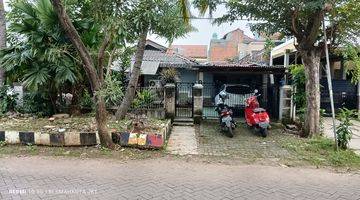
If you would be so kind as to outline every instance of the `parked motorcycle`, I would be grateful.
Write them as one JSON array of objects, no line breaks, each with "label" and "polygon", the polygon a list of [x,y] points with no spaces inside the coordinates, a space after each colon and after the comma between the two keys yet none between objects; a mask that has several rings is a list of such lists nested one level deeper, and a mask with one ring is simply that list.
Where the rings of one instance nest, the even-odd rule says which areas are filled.
[{"label": "parked motorcycle", "polygon": [[222,91],[215,97],[215,101],[217,105],[217,106],[215,110],[218,112],[219,116],[219,120],[222,130],[226,132],[228,136],[232,138],[234,135],[233,130],[235,129],[236,125],[235,121],[233,119],[233,112],[230,108],[230,107],[225,104],[225,101],[228,97],[227,93],[223,91]]},{"label": "parked motorcycle", "polygon": [[252,96],[251,96],[245,100],[246,105],[245,110],[245,119],[248,126],[255,128],[256,131],[259,131],[262,137],[267,137],[268,133],[268,129],[270,126],[270,119],[268,114],[266,110],[262,108],[260,108],[259,103],[257,99],[260,95],[259,93],[258,95],[258,90],[255,90]]}]

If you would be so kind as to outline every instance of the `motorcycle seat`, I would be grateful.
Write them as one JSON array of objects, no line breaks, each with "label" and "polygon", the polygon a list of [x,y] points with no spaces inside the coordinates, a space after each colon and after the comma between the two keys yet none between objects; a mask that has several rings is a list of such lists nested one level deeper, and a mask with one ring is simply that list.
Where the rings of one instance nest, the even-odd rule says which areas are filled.
[{"label": "motorcycle seat", "polygon": [[252,112],[256,113],[265,112],[266,110],[262,108],[256,108],[252,110],[254,111]]}]

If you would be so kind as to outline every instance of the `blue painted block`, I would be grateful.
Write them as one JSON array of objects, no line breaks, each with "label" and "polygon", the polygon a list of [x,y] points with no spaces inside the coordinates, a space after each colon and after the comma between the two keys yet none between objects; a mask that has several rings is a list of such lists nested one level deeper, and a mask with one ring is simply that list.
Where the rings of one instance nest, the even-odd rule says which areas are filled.
[{"label": "blue painted block", "polygon": [[130,133],[126,132],[122,133],[120,135],[120,145],[124,145],[124,146],[128,145],[128,144]]}]

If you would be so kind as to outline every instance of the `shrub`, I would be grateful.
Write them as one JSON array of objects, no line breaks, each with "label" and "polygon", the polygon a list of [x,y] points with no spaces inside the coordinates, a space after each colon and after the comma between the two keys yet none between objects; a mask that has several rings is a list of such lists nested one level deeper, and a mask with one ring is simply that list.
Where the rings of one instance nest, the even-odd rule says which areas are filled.
[{"label": "shrub", "polygon": [[148,107],[153,103],[155,99],[155,94],[154,96],[153,90],[147,89],[139,91],[138,91],[135,99],[132,104],[133,108],[141,108]]},{"label": "shrub", "polygon": [[30,93],[26,93],[23,98],[23,104],[20,108],[19,106],[19,111],[23,113],[34,114],[40,117],[46,116],[50,116],[54,114],[54,109],[50,99],[48,95],[42,92],[32,92]]},{"label": "shrub", "polygon": [[6,85],[0,88],[0,114],[3,114],[10,111],[14,111],[16,106],[17,94],[8,86]]},{"label": "shrub", "polygon": [[173,68],[165,68],[167,69],[163,69],[160,74],[160,78],[162,83],[164,84],[169,83],[176,83],[179,79],[179,74],[177,70]]},{"label": "shrub", "polygon": [[343,108],[339,110],[338,118],[340,122],[339,126],[337,126],[336,131],[337,136],[337,140],[338,144],[341,149],[347,149],[348,147],[349,142],[351,139],[353,134],[351,128],[352,124],[351,122],[351,118],[354,116],[355,112],[351,110],[345,109],[347,108]]},{"label": "shrub", "polygon": [[294,102],[296,105],[298,110],[300,111],[306,107],[306,102],[305,83],[306,82],[304,66],[302,65],[291,65],[290,68],[290,72],[292,76],[292,85],[297,88],[296,89],[293,94],[294,96]]},{"label": "shrub", "polygon": [[90,94],[86,89],[85,91],[82,95],[80,99],[80,104],[81,108],[92,109],[93,109],[95,104],[94,105],[94,101]]},{"label": "shrub", "polygon": [[112,76],[107,76],[105,80],[105,85],[103,89],[101,91],[101,95],[104,97],[105,101],[107,107],[110,107],[120,105],[124,95],[123,91],[122,82],[116,79],[117,78],[112,78]]}]

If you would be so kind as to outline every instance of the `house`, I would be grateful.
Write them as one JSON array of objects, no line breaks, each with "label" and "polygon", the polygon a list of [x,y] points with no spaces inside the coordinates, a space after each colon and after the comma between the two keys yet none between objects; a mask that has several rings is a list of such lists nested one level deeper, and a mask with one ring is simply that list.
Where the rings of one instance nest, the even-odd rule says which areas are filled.
[{"label": "house", "polygon": [[[196,68],[192,67],[199,64],[193,59],[182,55],[177,53],[168,51],[168,48],[153,41],[147,39],[146,43],[144,55],[143,60],[141,67],[141,75],[139,81],[139,85],[143,87],[160,84],[160,73],[162,69],[167,68],[176,68],[179,74],[180,80],[182,82],[196,82],[197,76]],[[113,66],[112,69],[116,71],[121,71],[121,61],[116,61]],[[132,67],[135,61],[135,56],[132,56],[130,69],[125,70],[131,72]]]},{"label": "house", "polygon": [[[256,36],[254,39],[246,35],[242,29],[236,29],[224,35],[222,38],[218,39],[216,34],[214,34],[210,42],[209,53],[209,59],[208,57],[209,62],[225,62],[231,60],[237,59],[241,59],[246,56],[254,53],[255,52],[263,50],[265,45],[265,37],[261,35],[255,34]],[[275,40],[273,41],[278,41],[279,35],[275,34],[269,38]]]},{"label": "house", "polygon": [[[192,85],[197,82],[203,83],[204,109],[204,117],[218,117],[214,110],[216,106],[214,99],[223,84],[240,84],[247,85],[253,89],[257,89],[261,91],[262,95],[261,100],[264,106],[268,108],[272,116],[276,118],[278,110],[278,96],[280,84],[285,72],[284,66],[270,66],[266,63],[256,62],[246,59],[246,56],[239,60],[223,60],[230,57],[221,57],[221,55],[237,55],[242,52],[247,55],[251,51],[254,58],[261,53],[263,45],[259,40],[253,39],[243,34],[242,30],[238,29],[229,33],[223,38],[229,42],[224,42],[228,46],[220,49],[214,48],[214,39],[211,42],[209,54],[206,54],[206,46],[186,45],[174,45],[169,49],[155,42],[148,40],[146,44],[143,62],[141,68],[141,76],[139,81],[139,85],[144,86],[160,85],[160,73],[163,68],[176,68],[180,75],[180,82],[177,86],[177,94],[176,107],[179,108],[179,117],[190,116],[189,111],[191,113]],[[210,60],[216,50],[220,61],[201,62],[205,59],[205,53],[207,56],[206,60]],[[117,67],[113,67],[114,70],[119,70],[119,63]],[[134,62],[134,56],[132,59],[132,66]],[[222,43],[219,39],[217,43]],[[234,41],[239,41],[236,43],[231,43]]]},{"label": "house", "polygon": [[[356,109],[360,106],[358,97],[360,91],[360,87],[351,83],[351,76],[347,73],[347,69],[344,64],[345,61],[343,57],[334,54],[330,54],[330,68],[332,80],[334,99],[335,108],[338,109],[344,107],[351,109]],[[295,45],[297,44],[295,39],[290,39],[283,44],[276,46],[271,52],[270,65],[284,65],[287,69],[290,64],[302,64],[300,53],[296,51]],[[324,57],[321,60],[320,74],[321,94],[321,108],[325,109],[329,113],[331,110],[326,71],[326,61]]]},{"label": "house", "polygon": [[186,56],[186,57],[191,58],[200,63],[207,62],[208,60],[208,46],[206,45],[172,45],[168,50],[169,53],[175,53]]}]

